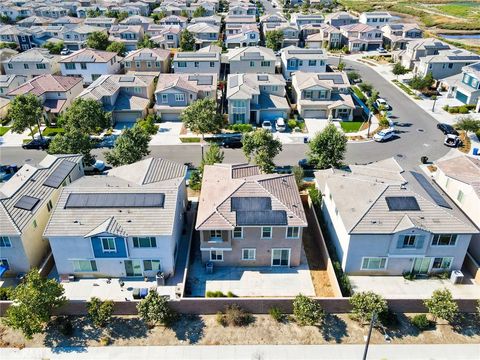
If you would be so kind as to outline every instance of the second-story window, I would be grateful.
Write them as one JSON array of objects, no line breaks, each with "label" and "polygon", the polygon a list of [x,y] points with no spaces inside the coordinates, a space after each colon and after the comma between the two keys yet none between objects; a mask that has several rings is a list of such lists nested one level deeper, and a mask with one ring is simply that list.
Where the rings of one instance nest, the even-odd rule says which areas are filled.
[{"label": "second-story window", "polygon": [[183,68],[186,67],[186,62],[178,62],[178,66],[179,68]]},{"label": "second-story window", "polygon": [[221,239],[222,237],[222,231],[220,230],[211,230],[210,233],[210,238],[213,239]]},{"label": "second-story window", "polygon": [[262,67],[269,67],[270,65],[270,61],[262,61],[261,64]]},{"label": "second-story window", "polygon": [[116,252],[116,248],[115,239],[112,237],[104,237],[106,238],[101,238],[103,252]]},{"label": "second-story window", "polygon": [[316,60],[309,60],[309,66],[316,66]]},{"label": "second-story window", "polygon": [[5,236],[0,236],[0,248],[3,247],[11,247],[11,242],[9,237]]},{"label": "second-story window", "polygon": [[36,64],[36,68],[39,69],[46,69],[46,64],[40,63],[41,64]]},{"label": "second-story window", "polygon": [[75,67],[75,63],[66,63],[65,66],[66,69],[69,70],[75,70],[76,66]]},{"label": "second-story window", "polygon": [[210,66],[211,68],[215,67],[215,62],[210,62]]},{"label": "second-story window", "polygon": [[262,227],[261,230],[261,238],[264,239],[271,239],[272,237],[272,227]]},{"label": "second-story window", "polygon": [[162,93],[161,98],[162,103],[168,103],[168,94],[163,94]]},{"label": "second-story window", "polygon": [[198,68],[199,66],[199,62],[197,61],[194,62],[194,67]]},{"label": "second-story window", "polygon": [[156,238],[154,237],[133,237],[133,244],[134,248],[152,248],[156,247]]},{"label": "second-story window", "polygon": [[29,69],[29,64],[24,64],[24,69]]},{"label": "second-story window", "polygon": [[175,94],[175,101],[180,102],[181,102],[185,101],[185,97],[184,94]]},{"label": "second-story window", "polygon": [[294,239],[299,238],[299,232],[300,234],[299,227],[287,227],[286,236],[288,238]]},{"label": "second-story window", "polygon": [[87,68],[87,64],[85,63],[80,63],[80,66],[82,70],[86,70]]},{"label": "second-story window", "polygon": [[432,246],[454,246],[456,245],[457,235],[455,234],[435,234],[432,241]]},{"label": "second-story window", "polygon": [[131,66],[131,62],[127,61],[126,63],[125,61],[125,66],[126,68],[130,68]]},{"label": "second-story window", "polygon": [[243,228],[241,227],[235,227],[233,231],[233,238],[236,239],[242,239],[243,237]]}]

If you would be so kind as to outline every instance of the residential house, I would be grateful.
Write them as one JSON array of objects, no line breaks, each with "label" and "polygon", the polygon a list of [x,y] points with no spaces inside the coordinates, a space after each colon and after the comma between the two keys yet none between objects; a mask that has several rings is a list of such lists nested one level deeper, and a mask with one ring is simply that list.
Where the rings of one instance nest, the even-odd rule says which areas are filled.
[{"label": "residential house", "polygon": [[264,47],[256,46],[254,47],[245,47],[233,49],[229,49],[225,56],[225,60],[229,65],[229,74],[252,73],[264,73],[275,74],[275,67],[276,57],[272,49]]},{"label": "residential house", "polygon": [[463,49],[454,48],[454,49],[438,51],[440,52],[435,55],[431,55],[420,58],[420,60],[416,65],[413,72],[421,76],[425,76],[429,73],[431,73],[434,79],[443,79],[462,72],[462,68],[480,61],[480,55]]},{"label": "residential house", "polygon": [[227,15],[224,20],[225,24],[225,29],[227,30],[232,26],[234,27],[243,25],[244,24],[256,24],[256,19],[255,15]]},{"label": "residential house", "polygon": [[83,82],[81,77],[70,77],[47,74],[42,74],[28,81],[9,91],[6,96],[12,99],[19,95],[33,94],[40,100],[44,108],[46,123],[55,122],[56,117],[68,108],[73,101],[83,90]]},{"label": "residential house", "polygon": [[112,113],[112,123],[133,123],[139,119],[143,119],[147,114],[151,99],[153,99],[154,85],[155,76],[148,74],[135,73],[134,75],[130,74],[122,75],[118,74],[110,75],[102,75],[87,87],[78,97],[84,99],[92,99],[102,103],[104,110]]},{"label": "residential house", "polygon": [[0,49],[0,74],[5,74],[5,71],[4,66],[5,66],[4,62],[10,58],[18,54],[18,51],[12,49],[6,48],[2,48],[4,49]]},{"label": "residential house", "polygon": [[24,27],[28,28],[34,26],[46,26],[50,24],[52,20],[52,19],[34,15],[23,19],[16,22],[16,26],[17,25],[21,27]]},{"label": "residential house", "polygon": [[0,75],[0,97],[4,97],[7,93],[16,88],[27,81],[27,77],[23,75],[9,74],[11,75]]},{"label": "residential house", "polygon": [[6,118],[9,110],[11,100],[0,96],[0,119],[2,119]]},{"label": "residential house", "polygon": [[377,29],[379,29],[390,22],[391,21],[393,17],[388,12],[379,11],[375,11],[371,12],[365,12],[359,15],[359,23],[371,26]]},{"label": "residential house", "polygon": [[91,49],[85,48],[87,49],[82,49],[62,58],[60,62],[61,72],[63,76],[82,76],[85,85],[88,85],[97,79],[102,75],[111,74],[115,74],[119,72],[121,67],[120,61],[123,59],[114,52],[110,52]]},{"label": "residential house", "polygon": [[100,16],[104,15],[107,11],[108,10],[106,7],[102,6],[96,6],[92,5],[77,7],[76,14],[78,18],[87,18],[88,14],[92,11],[99,14]]},{"label": "residential house", "polygon": [[82,157],[78,155],[47,155],[38,165],[24,164],[19,171],[4,184],[0,191],[0,268],[0,272],[7,271],[6,275],[13,276],[26,273],[33,267],[39,267],[49,254],[49,243],[43,237],[44,230],[61,191],[62,187],[79,178],[83,175]]},{"label": "residential house", "polygon": [[195,23],[187,26],[187,30],[193,34],[195,38],[195,43],[197,49],[207,46],[214,42],[218,41],[219,38],[220,26],[206,23]]},{"label": "residential house", "polygon": [[195,11],[200,8],[203,8],[205,16],[212,16],[216,13],[215,6],[214,4],[206,3],[207,2],[202,3],[196,2],[192,2],[189,7],[186,8],[187,13],[189,18],[193,18]]},{"label": "residential house", "polygon": [[160,48],[165,49],[171,49],[179,47],[181,28],[176,25],[162,25],[152,24],[148,26],[147,34],[154,43],[158,44]]},{"label": "residential house", "polygon": [[394,54],[393,59],[397,62],[401,62],[403,66],[409,69],[413,69],[420,59],[424,57],[432,55],[436,55],[442,50],[447,50],[452,47],[448,44],[435,38],[424,38],[420,39],[411,41],[406,45],[406,49]]},{"label": "residential house", "polygon": [[175,53],[172,63],[173,72],[176,73],[205,74],[209,74],[214,73],[219,75],[220,71],[220,54],[217,52],[200,52],[179,52]]},{"label": "residential house", "polygon": [[255,4],[247,2],[237,1],[231,1],[229,2],[228,13],[230,15],[243,15],[241,16],[250,15],[254,15],[254,17],[257,13],[257,8]]},{"label": "residential house", "polygon": [[138,42],[142,40],[144,36],[144,31],[142,26],[138,25],[113,25],[109,31],[110,35],[109,40],[123,43],[127,51],[131,51],[137,49]]},{"label": "residential house", "polygon": [[116,18],[112,18],[101,16],[98,17],[86,18],[84,22],[84,24],[90,26],[94,26],[109,29],[114,25],[115,25],[119,22]]},{"label": "residential house", "polygon": [[160,26],[161,25],[171,25],[178,26],[182,29],[185,29],[187,25],[188,20],[186,17],[175,15],[171,15],[163,18],[159,21]]},{"label": "residential house", "polygon": [[353,52],[362,51],[368,51],[375,50],[383,45],[383,41],[382,37],[383,35],[382,31],[372,26],[360,23],[341,27],[340,30],[344,39],[344,43],[347,45],[349,50]]},{"label": "residential house", "polygon": [[202,23],[204,23],[219,26],[221,25],[221,17],[217,15],[210,15],[212,16],[207,16],[192,18],[190,21],[191,24]]},{"label": "residential house", "polygon": [[18,36],[20,30],[16,27],[12,25],[4,25],[0,24],[0,42],[5,43],[11,43],[19,45]]},{"label": "residential house", "polygon": [[170,51],[157,48],[152,49],[146,48],[142,48],[128,53],[121,62],[127,72],[133,71],[138,72],[164,73],[168,73],[170,70]]},{"label": "residential house", "polygon": [[312,48],[322,48],[337,49],[341,47],[342,43],[342,34],[340,30],[335,27],[328,24],[313,24],[309,25],[306,25],[301,28],[301,36],[303,40],[304,38],[305,47]]},{"label": "residential house", "polygon": [[461,269],[471,238],[478,230],[456,206],[447,202],[433,187],[428,190],[423,186],[434,186],[425,178],[420,179],[428,185],[422,185],[416,177],[422,174],[406,172],[391,158],[366,165],[350,165],[348,169],[328,169],[315,172],[315,181],[322,194],[322,213],[331,241],[334,245],[343,270],[347,275],[391,275],[400,276],[406,273],[417,275],[423,275]]},{"label": "residential house", "polygon": [[291,80],[292,73],[298,71],[316,73],[326,72],[327,53],[322,49],[301,48],[294,46],[290,46],[281,50],[281,60],[282,74],[287,81]]},{"label": "residential house", "polygon": [[268,14],[262,15],[260,18],[260,23],[263,27],[264,25],[269,23],[272,24],[277,24],[288,23],[287,19],[280,13],[270,13]]},{"label": "residential house", "polygon": [[316,24],[320,24],[324,23],[324,16],[319,13],[308,14],[296,13],[292,13],[290,19],[290,23],[295,25],[299,28],[305,25]]},{"label": "residential house", "polygon": [[88,37],[91,33],[98,32],[102,32],[107,33],[107,29],[94,26],[85,25],[82,25],[71,28],[67,28],[63,34],[63,39],[65,47],[71,50],[79,50],[85,47]]},{"label": "residential house", "polygon": [[70,27],[79,26],[77,25],[83,24],[84,19],[76,17],[67,16],[56,19],[52,19],[51,21],[51,25],[63,26]]},{"label": "residential house", "polygon": [[423,34],[423,30],[416,24],[412,23],[391,23],[383,26],[381,29],[383,31],[384,43],[385,47],[391,50],[404,50],[409,42],[418,38],[422,38]]},{"label": "residential house", "polygon": [[55,74],[60,71],[59,61],[61,57],[57,55],[51,55],[47,49],[39,48],[35,48],[23,52],[13,56],[8,59],[3,61],[3,64],[6,74],[13,74],[24,75],[30,78],[44,74]]},{"label": "residential house", "polygon": [[40,16],[48,18],[58,18],[69,15],[68,14],[68,10],[65,8],[58,6],[38,6],[40,7],[35,7],[34,11],[37,16]]},{"label": "residential house", "polygon": [[30,8],[24,8],[20,6],[16,6],[16,5],[12,3],[13,4],[0,4],[0,15],[3,16],[7,17],[10,21],[16,21],[16,19],[20,17],[21,18],[30,16],[34,15],[34,11]]},{"label": "residential house", "polygon": [[282,75],[262,73],[243,74],[229,74],[227,80],[227,85],[226,98],[228,102],[228,119],[229,123],[247,123],[260,124],[266,120],[273,121],[279,118],[288,119],[290,108],[286,99],[285,80]]},{"label": "residential house", "polygon": [[352,121],[355,107],[352,97],[349,92],[350,85],[347,74],[343,72],[308,73],[300,71],[292,73],[292,97],[296,105],[299,116],[303,118],[332,119],[338,119],[342,121]]},{"label": "residential house", "polygon": [[134,25],[141,25],[145,33],[146,29],[147,30],[150,24],[154,24],[154,19],[147,17],[139,15],[133,15],[135,16],[128,17],[120,22],[121,25],[125,25],[129,26]]},{"label": "residential house", "polygon": [[176,73],[174,74],[160,74],[155,92],[156,103],[154,107],[157,114],[160,115],[163,121],[176,121],[180,120],[180,116],[184,109],[198,99],[208,98],[217,99],[217,87],[218,73],[204,74],[198,74]]},{"label": "residential house", "polygon": [[473,105],[477,104],[480,98],[480,62],[479,62],[463,67],[461,73],[447,78],[442,81],[448,88],[448,97],[453,97],[465,104],[469,105]]},{"label": "residential house", "polygon": [[293,174],[262,174],[257,166],[246,164],[216,164],[205,166],[202,181],[202,191],[200,195],[196,223],[196,229],[199,233],[200,250],[203,263],[211,263],[215,266],[240,266],[297,267],[301,261],[303,229],[308,225]]},{"label": "residential house", "polygon": [[326,16],[325,23],[335,27],[339,28],[343,26],[350,25],[358,23],[359,19],[348,12],[336,12]]},{"label": "residential house", "polygon": [[136,163],[115,168],[109,171],[107,176],[90,176],[82,178],[63,188],[57,203],[43,235],[48,239],[59,275],[73,275],[77,277],[154,277],[160,270],[167,277],[174,274],[182,232],[185,221],[185,212],[187,200],[185,184],[186,166],[158,158],[149,158]]},{"label": "residential house", "polygon": [[227,30],[224,35],[224,43],[225,47],[230,49],[233,48],[243,47],[250,46],[257,46],[260,41],[260,33],[257,26],[252,24],[244,24],[237,26],[232,26]]}]

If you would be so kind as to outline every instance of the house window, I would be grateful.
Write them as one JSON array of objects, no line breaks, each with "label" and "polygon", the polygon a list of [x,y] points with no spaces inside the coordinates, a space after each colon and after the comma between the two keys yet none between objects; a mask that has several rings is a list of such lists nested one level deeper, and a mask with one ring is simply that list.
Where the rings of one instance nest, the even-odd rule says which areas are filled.
[{"label": "house window", "polygon": [[252,33],[249,35],[250,39],[255,39],[256,38],[256,34],[254,33]]},{"label": "house window", "polygon": [[87,68],[87,64],[85,63],[80,63],[80,67],[82,70],[86,70]]},{"label": "house window", "polygon": [[46,64],[40,63],[41,64],[36,64],[36,68],[39,69],[46,69]]},{"label": "house window", "polygon": [[210,239],[220,239],[221,241],[222,237],[222,231],[220,230],[211,230],[210,233]]},{"label": "house window", "polygon": [[109,237],[107,238],[101,238],[103,252],[116,252],[116,247],[115,240],[113,237]]},{"label": "house window", "polygon": [[136,68],[140,68],[141,66],[141,65],[140,61],[136,61],[135,64]]},{"label": "house window", "polygon": [[161,99],[162,103],[168,103],[168,94],[162,94],[161,97],[162,101]]},{"label": "house window", "polygon": [[36,219],[35,221],[34,219],[32,224],[34,228],[37,228],[37,224]]},{"label": "house window", "polygon": [[270,65],[270,61],[262,61],[261,64],[262,67],[269,67]]},{"label": "house window", "polygon": [[180,102],[181,102],[185,101],[185,97],[184,94],[175,94],[175,101]]},{"label": "house window", "polygon": [[407,235],[403,237],[403,246],[401,247],[406,248],[415,247],[415,242],[416,236],[414,235]]},{"label": "house window", "polygon": [[291,239],[295,239],[299,238],[299,227],[287,227],[286,236],[287,238]]},{"label": "house window", "polygon": [[432,270],[446,270],[450,269],[453,259],[452,257],[441,257],[437,258],[434,258],[432,266]]},{"label": "house window", "polygon": [[464,199],[464,193],[460,190],[459,189],[457,196],[457,200],[461,203],[463,203]]},{"label": "house window", "polygon": [[432,241],[432,246],[454,246],[456,245],[457,235],[455,234],[435,234]]},{"label": "house window", "polygon": [[160,260],[143,260],[144,271],[160,271],[161,269],[161,267]]},{"label": "house window", "polygon": [[47,209],[49,213],[52,209],[53,207],[51,200],[50,199],[47,203]]},{"label": "house window", "polygon": [[141,87],[134,87],[134,93],[141,93],[142,91]]},{"label": "house window", "polygon": [[0,236],[0,247],[11,247],[11,242],[9,237],[5,236]]},{"label": "house window", "polygon": [[250,61],[250,67],[254,67],[255,66],[255,62],[254,61]]},{"label": "house window", "polygon": [[296,65],[296,61],[292,59],[293,60],[289,60],[289,65],[287,66],[291,67],[295,67]]},{"label": "house window", "polygon": [[152,248],[156,247],[156,238],[154,237],[133,237],[133,244],[134,248]]},{"label": "house window", "polygon": [[178,67],[181,68],[185,68],[186,66],[186,62],[178,62]]},{"label": "house window", "polygon": [[28,64],[24,64],[24,69],[29,69],[29,65]]},{"label": "house window", "polygon": [[69,70],[75,70],[76,68],[75,63],[66,63],[65,66],[66,69]]},{"label": "house window", "polygon": [[199,62],[197,61],[194,62],[194,67],[198,68],[199,66]]},{"label": "house window", "polygon": [[13,64],[9,63],[8,62],[8,67],[9,69],[13,69]]},{"label": "house window", "polygon": [[167,35],[167,40],[173,40],[173,35]]},{"label": "house window", "polygon": [[252,248],[248,249],[242,249],[242,260],[248,261],[252,261],[256,259],[256,249]]},{"label": "house window", "polygon": [[88,272],[97,271],[96,261],[94,260],[73,260],[73,267],[75,272]]},{"label": "house window", "polygon": [[307,65],[312,66],[316,66],[316,60],[309,60],[309,64]]},{"label": "house window", "polygon": [[272,227],[262,227],[261,232],[261,238],[264,239],[271,239],[272,237]]},{"label": "house window", "polygon": [[362,259],[362,263],[361,270],[382,270],[386,269],[387,259],[386,257],[365,257]]},{"label": "house window", "polygon": [[453,63],[449,63],[448,66],[449,69],[452,69],[453,67]]},{"label": "house window", "polygon": [[210,62],[210,66],[211,68],[215,67],[215,62]]},{"label": "house window", "polygon": [[243,228],[241,227],[235,227],[233,231],[233,238],[236,239],[242,239],[243,237]]},{"label": "house window", "polygon": [[130,68],[131,66],[131,62],[127,61],[126,63],[125,61],[125,66],[126,68]]},{"label": "house window", "polygon": [[155,67],[160,68],[161,66],[161,62],[157,62],[159,61],[155,62]]},{"label": "house window", "polygon": [[311,99],[312,97],[312,91],[305,91],[304,94],[305,99]]},{"label": "house window", "polygon": [[223,261],[223,250],[211,250],[210,253],[210,261]]},{"label": "house window", "polygon": [[271,86],[271,91],[275,92],[278,91],[278,86]]}]

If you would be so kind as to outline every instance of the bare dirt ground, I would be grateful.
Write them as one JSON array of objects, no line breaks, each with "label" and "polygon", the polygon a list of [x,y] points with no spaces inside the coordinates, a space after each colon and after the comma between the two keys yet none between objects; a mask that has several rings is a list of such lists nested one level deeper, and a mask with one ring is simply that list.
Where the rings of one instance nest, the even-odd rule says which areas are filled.
[{"label": "bare dirt ground", "polygon": [[[204,345],[263,344],[359,344],[364,342],[363,337],[368,331],[367,326],[362,326],[349,318],[348,314],[327,315],[323,326],[312,326],[300,327],[290,319],[279,324],[268,315],[256,315],[250,325],[243,327],[224,327],[218,324],[214,315],[199,316],[185,315],[171,328],[159,326],[149,329],[137,317],[115,317],[108,329],[95,329],[84,317],[71,317],[74,327],[74,334],[70,337],[63,336],[53,324],[47,327],[45,334],[36,334],[32,340],[25,340],[22,334],[0,325],[0,347],[71,347],[103,346],[101,339],[106,337],[110,339],[110,344],[116,346],[177,345],[187,345],[200,344]],[[475,315],[466,316],[464,321],[456,327],[445,324],[439,324],[431,330],[420,332],[409,323],[407,315],[399,314],[399,325],[387,329],[387,333],[391,338],[391,343],[407,344],[480,343],[480,321]],[[374,330],[371,343],[385,344],[383,331]]]}]

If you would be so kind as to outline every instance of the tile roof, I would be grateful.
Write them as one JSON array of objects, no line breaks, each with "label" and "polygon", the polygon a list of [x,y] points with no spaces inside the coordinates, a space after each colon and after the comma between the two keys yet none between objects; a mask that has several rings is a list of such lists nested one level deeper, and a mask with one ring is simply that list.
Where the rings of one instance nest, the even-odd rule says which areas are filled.
[{"label": "tile roof", "polygon": [[[461,155],[449,159],[437,161],[435,164],[445,175],[449,177],[462,182],[466,184],[470,185],[476,189],[480,189],[480,160],[465,155]],[[480,192],[478,192],[479,197],[480,196]]]},{"label": "tile roof", "polygon": [[48,92],[65,92],[70,90],[75,86],[83,81],[81,77],[71,77],[47,74],[42,74],[32,79],[21,85],[15,89],[11,90],[7,95],[12,96],[20,95],[30,93],[38,96],[44,94]]},{"label": "tile roof", "polygon": [[117,59],[121,59],[116,52],[111,52],[92,49],[84,48],[62,58],[59,62],[62,63],[71,63],[75,62],[94,63],[104,63],[108,62],[117,55]]},{"label": "tile roof", "polygon": [[78,97],[81,98],[89,98],[99,100],[104,96],[111,96],[116,93],[122,88],[143,87],[148,87],[154,80],[155,76],[142,73],[136,73],[135,75],[127,74],[126,75],[116,74],[102,75],[86,88]]},{"label": "tile roof", "polygon": [[[217,81],[218,77],[217,74],[196,74],[178,73],[176,74],[160,74],[158,78],[157,85],[155,92],[163,91],[167,89],[174,88],[179,88],[196,93],[200,91],[214,91],[217,86]],[[202,80],[207,80],[203,82]]]},{"label": "tile roof", "polygon": [[157,48],[152,49],[146,48],[135,50],[130,52],[124,57],[123,61],[147,60],[156,61],[163,61],[167,60],[170,56],[170,51],[168,50]]},{"label": "tile roof", "polygon": [[49,53],[48,49],[38,48],[33,48],[20,53],[19,53],[4,61],[4,63],[15,62],[23,63],[25,62],[46,63],[55,62],[62,58],[58,55],[53,55]]}]

